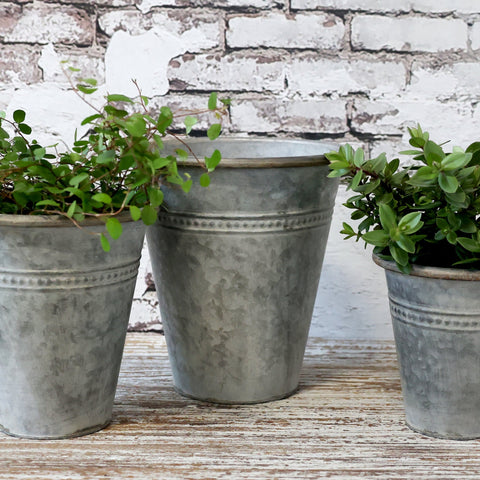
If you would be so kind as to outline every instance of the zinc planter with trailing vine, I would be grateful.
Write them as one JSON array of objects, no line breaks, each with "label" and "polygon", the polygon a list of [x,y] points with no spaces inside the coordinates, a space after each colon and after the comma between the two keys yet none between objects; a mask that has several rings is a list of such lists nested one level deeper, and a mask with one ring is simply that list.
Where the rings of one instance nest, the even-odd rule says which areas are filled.
[{"label": "zinc planter with trailing vine", "polygon": [[[222,153],[222,161],[213,174],[209,188],[193,188],[187,196],[181,189],[166,188],[164,206],[155,225],[147,228],[147,237],[176,390],[185,396],[218,403],[258,403],[283,398],[293,393],[297,388],[338,184],[336,180],[327,179],[328,165],[323,155],[331,147],[315,141],[246,138],[218,140],[214,143],[201,139],[189,141],[189,146],[197,156],[211,155],[214,148]],[[192,176],[195,185],[204,171],[192,156],[179,170]]]},{"label": "zinc planter with trailing vine", "polygon": [[107,253],[102,250],[98,236],[88,233],[104,231],[104,222],[86,221],[81,231],[68,220],[58,217],[0,215],[0,429],[5,433],[26,438],[47,439],[74,437],[99,430],[110,422],[113,404],[145,229],[143,223],[129,221],[129,215],[122,219],[123,231],[121,238],[112,243],[111,251]]},{"label": "zinc planter with trailing vine", "polygon": [[409,275],[401,273],[392,261],[385,261],[374,255],[374,261],[385,269],[389,293],[390,306],[400,371],[407,425],[414,430],[430,436],[461,440],[480,438],[480,272],[458,269],[414,266]]}]

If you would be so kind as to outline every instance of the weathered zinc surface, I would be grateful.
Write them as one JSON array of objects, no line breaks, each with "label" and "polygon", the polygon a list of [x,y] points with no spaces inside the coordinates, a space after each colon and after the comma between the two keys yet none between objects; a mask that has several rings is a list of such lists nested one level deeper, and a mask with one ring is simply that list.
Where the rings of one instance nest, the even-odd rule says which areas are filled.
[{"label": "weathered zinc surface", "polygon": [[412,432],[405,426],[394,346],[392,341],[359,341],[311,339],[307,349],[300,390],[288,399],[252,406],[215,406],[183,398],[174,392],[163,337],[157,334],[129,334],[112,423],[105,431],[73,440],[40,442],[0,436],[0,480],[37,479],[41,480],[80,479],[118,479],[159,480],[194,479],[276,480],[335,478],[340,480],[373,479],[404,480],[477,479],[480,468],[479,441],[460,442],[427,438]]}]

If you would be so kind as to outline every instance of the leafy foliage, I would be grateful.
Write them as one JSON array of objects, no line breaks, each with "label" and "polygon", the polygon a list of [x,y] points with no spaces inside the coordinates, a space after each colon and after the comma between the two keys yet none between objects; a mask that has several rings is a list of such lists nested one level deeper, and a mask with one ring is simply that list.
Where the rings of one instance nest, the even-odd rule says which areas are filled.
[{"label": "leafy foliage", "polygon": [[[100,108],[95,107],[84,97],[97,91],[95,79],[81,79],[75,84],[71,82],[75,92],[95,109],[95,113],[84,119],[81,124],[88,126],[89,130],[84,137],[75,140],[72,148],[66,152],[59,152],[55,146],[45,148],[35,140],[28,139],[33,129],[25,122],[27,116],[24,110],[15,110],[12,119],[7,119],[4,113],[0,111],[0,213],[25,215],[30,214],[54,214],[63,215],[79,226],[86,217],[96,217],[105,220],[106,230],[100,237],[103,248],[109,251],[110,245],[107,235],[114,240],[122,234],[122,227],[116,215],[129,209],[133,220],[142,220],[147,226],[155,222],[157,211],[163,200],[161,184],[167,182],[178,186],[188,193],[193,180],[180,174],[176,162],[188,154],[182,150],[183,155],[166,155],[163,151],[163,138],[168,135],[176,137],[188,148],[187,143],[171,127],[176,115],[166,105],[155,115],[147,109],[148,99],[140,94],[134,98],[118,94],[107,95],[105,104]],[[215,121],[207,134],[213,139],[220,135],[221,124],[217,122],[225,115],[228,106],[212,94],[205,112],[214,113]],[[201,186],[208,186],[210,182],[209,175],[221,159],[221,154],[216,149],[213,162],[209,157],[203,163],[205,170],[200,182]],[[189,133],[198,121],[195,115],[202,112],[189,112],[184,118],[185,134]]]},{"label": "leafy foliage", "polygon": [[362,239],[368,244],[374,245],[374,252],[383,258],[394,261],[402,272],[409,273],[413,263],[430,266],[480,268],[480,230],[478,221],[480,212],[480,143],[474,143],[465,150],[454,146],[451,152],[446,152],[442,146],[430,140],[428,132],[419,127],[409,129],[411,149],[400,153],[413,157],[413,164],[401,166],[398,157],[388,162],[385,153],[367,161],[362,149],[355,150],[348,144],[326,155],[330,163],[330,177],[342,177],[347,180],[349,189],[356,193],[344,205],[353,210],[351,218],[360,221],[356,229],[344,222],[342,233],[348,238]]}]

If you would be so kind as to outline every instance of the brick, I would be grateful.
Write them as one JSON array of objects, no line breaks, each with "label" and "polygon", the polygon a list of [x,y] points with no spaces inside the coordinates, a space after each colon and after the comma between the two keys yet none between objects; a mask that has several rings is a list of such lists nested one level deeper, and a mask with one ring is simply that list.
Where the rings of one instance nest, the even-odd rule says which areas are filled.
[{"label": "brick", "polygon": [[227,8],[248,8],[267,9],[274,8],[278,3],[274,0],[142,0],[136,7],[144,13],[148,13],[152,9],[156,7],[180,6],[187,7],[212,7],[229,9]]},{"label": "brick", "polygon": [[163,39],[169,37],[173,40],[181,40],[183,44],[188,45],[188,51],[197,52],[203,49],[219,47],[220,41],[220,21],[218,15],[202,11],[185,9],[158,12],[151,15],[143,15],[137,11],[111,11],[100,16],[99,21],[100,27],[108,36],[112,36],[117,30],[122,30],[132,35],[140,35],[151,31]]},{"label": "brick", "polygon": [[346,121],[346,103],[342,100],[320,99],[311,100],[289,99],[252,98],[254,99],[239,100],[232,102],[231,113],[232,130],[239,132],[260,133],[286,132],[297,133],[313,133],[336,134],[348,132]]},{"label": "brick", "polygon": [[308,14],[298,14],[290,18],[281,13],[272,12],[255,16],[239,16],[230,19],[226,36],[228,47],[265,47],[330,49],[337,50],[341,48],[344,32],[344,24],[340,18],[332,15],[312,13]]},{"label": "brick", "polygon": [[285,68],[285,57],[278,54],[250,52],[246,53],[235,53],[224,56],[219,54],[213,55],[186,55],[171,62],[168,74],[172,88],[177,89],[220,90],[239,91],[243,90],[259,92],[266,91],[279,92],[284,90]]},{"label": "brick", "polygon": [[292,9],[315,9],[322,8],[336,11],[340,10],[349,11],[376,12],[384,13],[403,12],[407,13],[412,10],[417,12],[432,13],[461,13],[465,14],[478,13],[479,9],[477,0],[457,0],[453,3],[452,0],[364,0],[360,2],[357,0],[292,0]]},{"label": "brick", "polygon": [[404,100],[399,97],[388,102],[374,102],[364,99],[355,100],[351,123],[352,132],[373,135],[403,135],[404,140],[408,138],[407,126],[414,126],[419,122],[425,130],[430,131],[432,139],[439,142],[452,140],[452,145],[466,145],[478,137],[478,132],[480,128],[480,119],[475,118],[470,104],[462,102],[449,102],[441,103],[437,101],[413,100]]},{"label": "brick", "polygon": [[360,2],[357,0],[292,0],[292,9],[314,9],[318,8],[336,10],[355,11],[378,12],[408,12],[410,9],[410,0],[364,0]]},{"label": "brick", "polygon": [[4,35],[4,41],[8,42],[35,43],[41,44],[54,43],[59,43],[69,45],[87,46],[93,43],[95,29],[94,24],[94,20],[83,10],[67,6],[61,6],[42,3],[33,3],[25,6],[22,15],[16,19],[15,24],[11,25]]},{"label": "brick", "polygon": [[374,96],[379,96],[389,92],[395,92],[404,88],[406,81],[406,70],[404,64],[397,62],[373,60],[356,60],[319,58],[311,55],[306,55],[295,58],[290,64],[287,73],[288,84],[291,91],[303,94],[319,94],[334,93],[342,95],[353,93],[365,93]]},{"label": "brick", "polygon": [[352,20],[352,46],[356,49],[402,51],[415,51],[436,52],[454,50],[466,50],[467,46],[468,33],[467,24],[462,20],[422,18],[418,17],[387,17],[375,15],[359,15]]},{"label": "brick", "polygon": [[10,3],[4,2],[0,2],[0,39],[3,38],[14,30],[15,27],[21,17],[22,12],[22,8],[18,5]]},{"label": "brick", "polygon": [[0,49],[0,85],[3,84],[7,86],[22,84],[29,84],[39,82],[42,77],[42,73],[38,65],[40,54],[36,48],[30,46],[8,45],[3,45]]},{"label": "brick", "polygon": [[398,138],[394,137],[394,138],[378,140],[374,141],[369,144],[369,158],[374,158],[382,153],[386,153],[388,159],[399,158],[409,158],[397,155],[401,151],[411,149],[411,147],[406,139],[402,138]]},{"label": "brick", "polygon": [[480,83],[477,81],[480,76],[480,64],[476,62],[462,62],[449,65],[445,65],[435,68],[429,65],[424,66],[419,62],[414,62],[412,69],[412,73],[410,83],[406,90],[406,95],[411,98],[435,100],[462,99],[466,100],[471,99],[478,99],[480,96]]},{"label": "brick", "polygon": [[473,50],[477,50],[480,49],[480,22],[475,22],[471,29],[471,46]]}]

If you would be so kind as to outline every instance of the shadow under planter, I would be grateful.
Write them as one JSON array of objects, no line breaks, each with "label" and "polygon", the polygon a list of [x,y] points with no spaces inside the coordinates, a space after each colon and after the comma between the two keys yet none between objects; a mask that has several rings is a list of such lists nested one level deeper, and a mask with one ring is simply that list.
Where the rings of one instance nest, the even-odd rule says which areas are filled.
[{"label": "shadow under planter", "polygon": [[147,229],[147,237],[175,386],[181,394],[201,400],[219,403],[258,403],[286,397],[297,389],[338,184],[337,180],[327,179],[328,165],[323,155],[333,147],[315,141],[240,138],[220,140],[194,139],[188,143],[198,157],[210,156],[215,148],[221,151],[223,160],[211,176],[211,185],[205,189],[198,185],[199,177],[204,171],[192,156],[178,170],[192,176],[194,186],[188,194],[173,187],[165,187],[165,209],[161,211],[155,225]]},{"label": "shadow under planter", "polygon": [[94,432],[106,426],[110,421],[145,230],[143,223],[129,221],[129,216],[119,218],[123,223],[123,235],[112,243],[111,252],[105,253],[101,247],[99,237],[88,233],[104,231],[104,222],[85,220],[82,231],[66,219],[60,217],[0,215],[0,430],[8,434],[25,438],[44,439],[67,438]]},{"label": "shadow under planter", "polygon": [[389,293],[390,307],[399,364],[407,425],[414,430],[429,436],[459,440],[480,439],[480,272],[460,269],[414,266],[409,276],[400,272],[393,261],[385,261],[374,255],[374,261],[385,269]]}]

